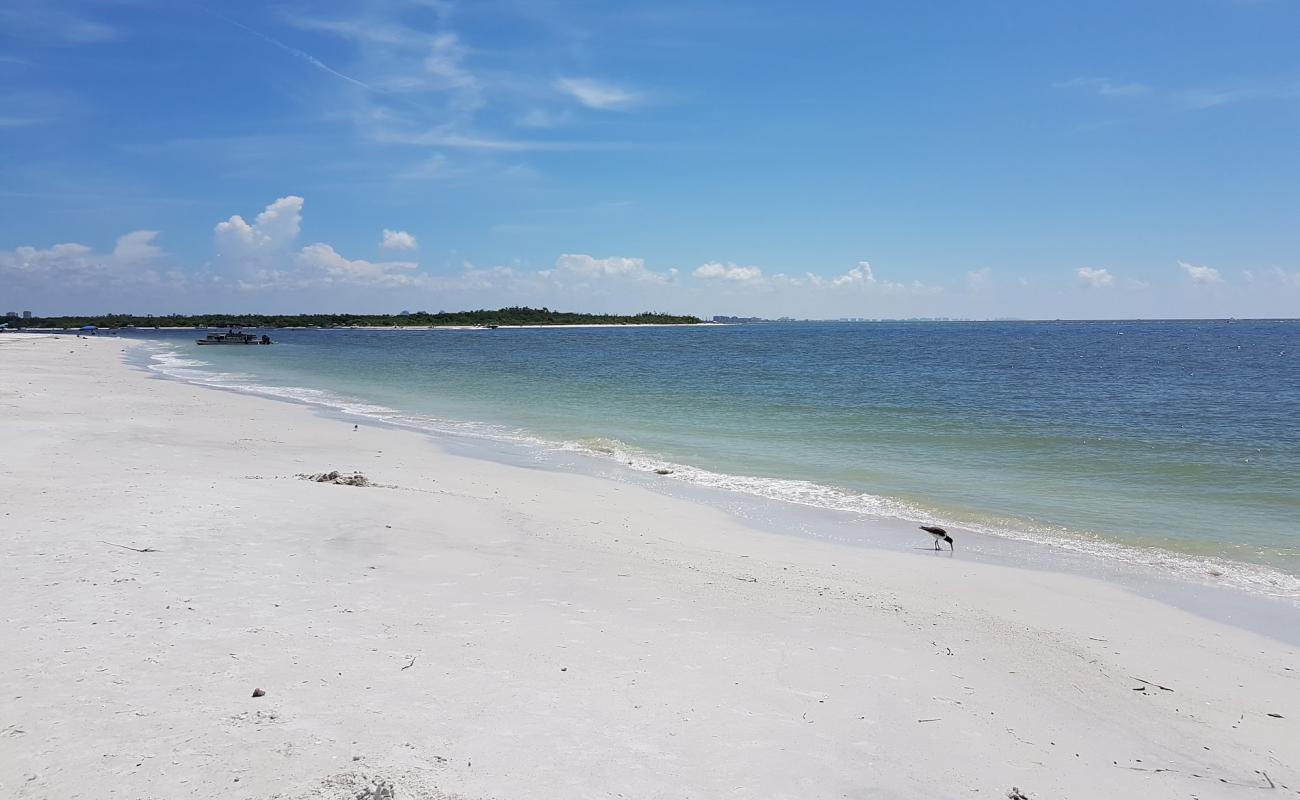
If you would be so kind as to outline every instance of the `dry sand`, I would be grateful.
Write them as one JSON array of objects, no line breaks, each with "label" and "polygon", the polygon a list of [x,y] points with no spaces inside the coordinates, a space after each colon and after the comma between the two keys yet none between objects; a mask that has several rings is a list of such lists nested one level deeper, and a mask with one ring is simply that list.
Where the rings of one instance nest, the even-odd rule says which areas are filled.
[{"label": "dry sand", "polygon": [[[894,553],[779,536],[751,529],[721,511],[624,483],[450,455],[422,436],[319,417],[308,408],[155,379],[122,363],[123,340],[0,334],[0,621],[0,796],[7,798],[384,798],[593,798],[1004,798],[1013,785],[1031,799],[1295,796],[1300,788],[1300,662],[1294,647],[1201,618],[1092,579],[969,563],[961,555]],[[381,486],[359,487],[298,480],[296,473],[360,470]]]}]

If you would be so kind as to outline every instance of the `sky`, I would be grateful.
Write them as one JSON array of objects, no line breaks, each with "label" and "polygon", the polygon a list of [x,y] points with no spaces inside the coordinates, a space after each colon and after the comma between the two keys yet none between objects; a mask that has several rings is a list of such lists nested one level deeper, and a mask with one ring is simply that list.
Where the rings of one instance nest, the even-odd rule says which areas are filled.
[{"label": "sky", "polygon": [[387,312],[529,305],[571,310],[811,317],[1114,318],[1300,316],[1300,2],[1285,0],[786,2],[700,0],[647,3],[540,0],[363,0],[277,3],[204,0],[3,0],[0,4],[0,313]]}]

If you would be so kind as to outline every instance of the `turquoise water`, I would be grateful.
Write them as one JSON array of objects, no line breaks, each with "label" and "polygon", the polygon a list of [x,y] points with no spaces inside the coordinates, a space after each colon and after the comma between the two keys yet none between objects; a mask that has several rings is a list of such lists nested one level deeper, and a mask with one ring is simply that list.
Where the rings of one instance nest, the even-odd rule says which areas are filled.
[{"label": "turquoise water", "polygon": [[167,345],[153,366],[173,376],[299,400],[457,435],[516,441],[530,447],[574,450],[615,459],[642,470],[667,465],[678,480],[851,513],[942,521],[1001,536],[1057,543],[1110,558],[1176,557],[1214,571],[1247,564],[1242,582],[1287,595],[1300,572],[1300,328],[1296,321],[969,323],[819,323],[675,328],[273,332],[275,347],[197,348],[194,332],[149,334]]}]

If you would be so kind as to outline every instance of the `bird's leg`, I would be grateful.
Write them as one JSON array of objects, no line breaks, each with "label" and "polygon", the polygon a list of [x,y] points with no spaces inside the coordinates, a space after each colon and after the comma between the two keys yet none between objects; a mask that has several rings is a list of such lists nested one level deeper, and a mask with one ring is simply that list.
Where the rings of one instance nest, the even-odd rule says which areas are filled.
[{"label": "bird's leg", "polygon": [[938,551],[941,549],[938,540],[935,540],[934,545],[934,550]]}]

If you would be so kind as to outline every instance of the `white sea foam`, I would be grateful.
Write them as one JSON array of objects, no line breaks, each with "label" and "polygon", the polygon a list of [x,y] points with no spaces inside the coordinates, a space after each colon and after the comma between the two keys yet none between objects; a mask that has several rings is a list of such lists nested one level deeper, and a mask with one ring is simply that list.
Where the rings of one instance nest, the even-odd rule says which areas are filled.
[{"label": "white sea foam", "polygon": [[774,501],[867,517],[922,521],[996,537],[1051,546],[1109,562],[1117,562],[1201,584],[1232,587],[1300,604],[1300,577],[1264,566],[1211,556],[1195,556],[1149,547],[1137,547],[1077,531],[1025,523],[985,524],[943,516],[905,501],[799,480],[720,473],[666,459],[611,437],[555,442],[520,430],[493,424],[413,414],[319,389],[264,384],[250,375],[215,371],[210,363],[182,356],[169,349],[154,353],[147,368],[159,374],[189,382],[317,406],[372,420],[441,435],[472,438],[524,446],[546,452],[568,452],[614,461],[636,472],[671,470],[670,479]]}]

